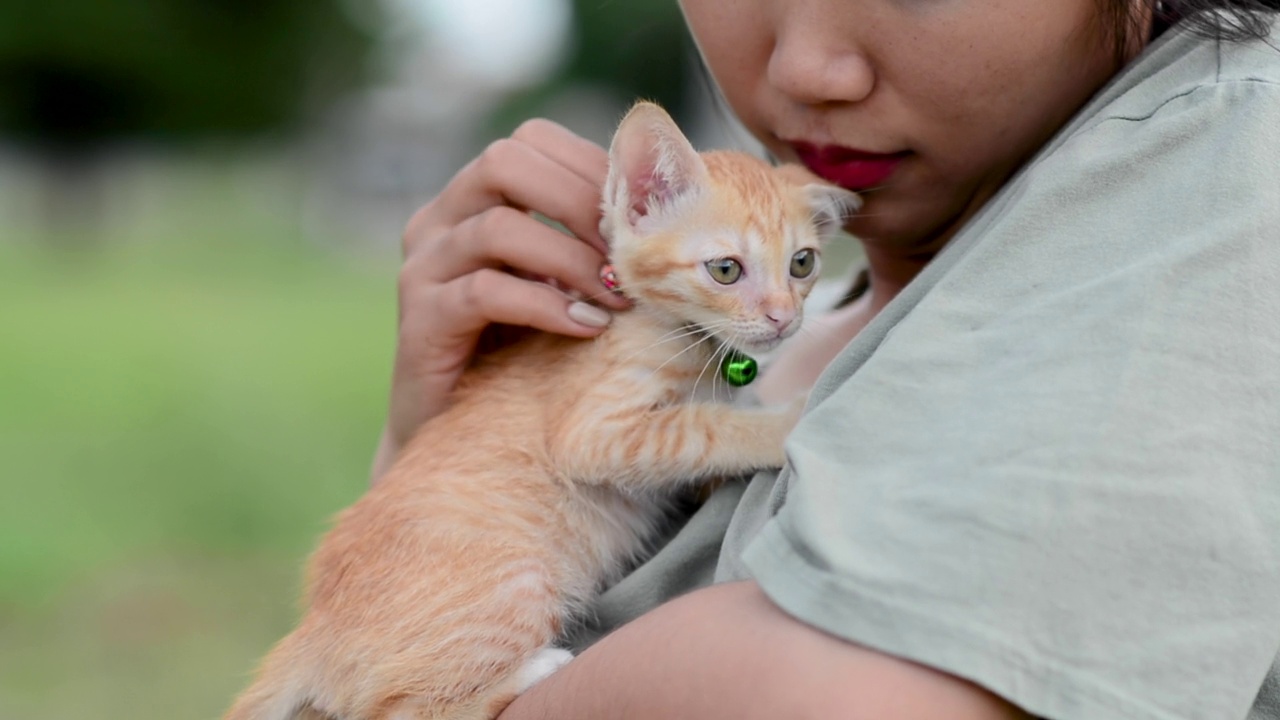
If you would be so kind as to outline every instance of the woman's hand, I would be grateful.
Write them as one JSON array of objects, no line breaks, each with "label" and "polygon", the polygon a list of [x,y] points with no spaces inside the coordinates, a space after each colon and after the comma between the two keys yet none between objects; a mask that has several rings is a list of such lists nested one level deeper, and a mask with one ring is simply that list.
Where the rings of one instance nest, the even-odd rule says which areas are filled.
[{"label": "woman's hand", "polygon": [[[616,310],[626,307],[625,301],[604,289],[597,272],[605,260],[606,246],[598,231],[600,195],[607,171],[607,151],[550,121],[535,120],[524,123],[511,137],[494,142],[458,172],[441,193],[413,215],[403,236],[404,261],[398,282],[399,325],[388,420],[373,468],[373,479],[379,478],[415,430],[443,409],[450,391],[473,357],[483,334],[485,349],[508,342],[514,331],[531,328],[578,337],[596,336],[609,322],[608,312],[571,298],[564,290],[572,290]],[[574,235],[569,236],[532,216],[534,212],[559,222]]]}]

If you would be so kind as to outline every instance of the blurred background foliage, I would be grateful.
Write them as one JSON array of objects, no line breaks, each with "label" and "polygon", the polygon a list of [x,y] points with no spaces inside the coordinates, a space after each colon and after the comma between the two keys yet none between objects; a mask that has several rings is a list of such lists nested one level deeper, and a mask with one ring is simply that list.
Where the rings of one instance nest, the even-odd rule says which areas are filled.
[{"label": "blurred background foliage", "polygon": [[8,0],[0,6],[0,133],[50,149],[83,151],[126,139],[193,139],[211,134],[236,135],[294,130],[308,115],[360,81],[359,63],[373,38],[356,26],[335,2],[307,0],[116,0],[108,3],[85,0],[52,3],[35,0]]},{"label": "blurred background foliage", "polygon": [[394,292],[399,232],[408,216],[480,148],[527,116],[546,115],[603,144],[623,109],[638,95],[666,103],[704,146],[730,141],[707,100],[674,0],[59,0],[0,0],[0,720],[217,717],[246,679],[251,664],[291,625],[302,560],[332,514],[361,494],[383,415],[395,324]]}]

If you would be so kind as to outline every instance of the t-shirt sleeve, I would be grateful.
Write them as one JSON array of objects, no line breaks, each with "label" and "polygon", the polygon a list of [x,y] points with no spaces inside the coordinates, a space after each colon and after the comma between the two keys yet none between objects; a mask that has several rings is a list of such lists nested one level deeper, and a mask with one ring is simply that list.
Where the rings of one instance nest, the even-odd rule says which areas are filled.
[{"label": "t-shirt sleeve", "polygon": [[742,559],[764,590],[785,612],[835,635],[975,681],[1036,715],[1061,720],[1245,718],[1280,648],[1280,183],[1280,87],[1263,81],[1212,83],[1175,96],[1146,114],[1104,116],[1024,172],[1014,200],[855,366],[836,361],[822,382],[835,389],[815,403],[788,443],[790,484],[781,510],[748,547]]}]

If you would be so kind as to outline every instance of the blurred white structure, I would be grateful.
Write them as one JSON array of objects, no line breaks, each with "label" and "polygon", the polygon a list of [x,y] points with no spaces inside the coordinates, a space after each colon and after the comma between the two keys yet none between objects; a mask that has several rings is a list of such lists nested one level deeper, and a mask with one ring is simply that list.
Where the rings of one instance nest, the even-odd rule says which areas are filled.
[{"label": "blurred white structure", "polygon": [[572,48],[572,8],[569,0],[385,0],[387,24],[379,32],[385,40],[378,61],[387,80],[350,98],[316,140],[317,151],[305,215],[311,234],[320,238],[356,237],[361,243],[394,244],[410,214],[437,191],[489,139],[481,135],[486,117],[511,93],[540,83],[557,70]]},{"label": "blurred white structure", "polygon": [[434,55],[446,64],[444,69],[467,82],[502,89],[513,89],[536,84],[555,71],[566,56],[571,39],[572,7],[568,0],[386,0],[405,17],[417,17],[429,34],[427,45],[436,49]]},{"label": "blurred white structure", "polygon": [[[540,84],[558,70],[574,46],[572,8],[570,0],[383,0],[389,21],[380,33],[385,39],[381,60],[388,81],[353,97],[321,138],[305,214],[308,228],[316,239],[354,238],[359,245],[395,247],[406,220],[492,138],[486,135],[486,119],[511,93]],[[622,97],[609,88],[577,86],[564,89],[543,104],[541,114],[600,144],[606,144],[619,118],[634,98]],[[702,83],[690,83],[698,95],[693,105],[703,109],[686,129],[698,147],[758,148],[745,132],[701,90]]]}]

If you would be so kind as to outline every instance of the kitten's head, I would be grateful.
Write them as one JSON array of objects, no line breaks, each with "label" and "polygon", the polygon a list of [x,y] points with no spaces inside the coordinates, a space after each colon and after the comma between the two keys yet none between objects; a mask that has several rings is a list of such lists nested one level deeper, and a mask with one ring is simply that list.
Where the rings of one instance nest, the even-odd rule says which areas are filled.
[{"label": "kitten's head", "polygon": [[767,351],[800,328],[804,300],[818,277],[821,244],[839,231],[845,217],[861,204],[854,193],[821,182],[796,165],[774,168],[760,160],[738,152],[697,153],[666,112],[652,103],[640,103],[627,114],[614,136],[610,150],[610,169],[604,191],[601,230],[611,245],[611,258],[624,292],[641,308],[656,310],[676,322],[695,324],[731,346],[749,351]]}]

